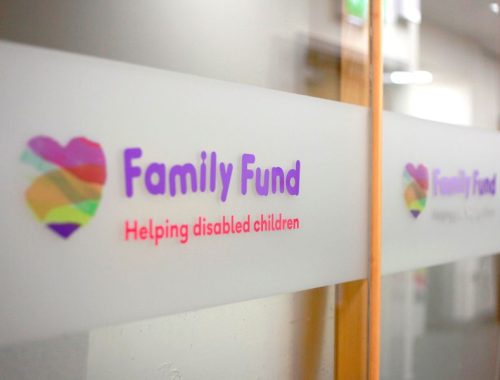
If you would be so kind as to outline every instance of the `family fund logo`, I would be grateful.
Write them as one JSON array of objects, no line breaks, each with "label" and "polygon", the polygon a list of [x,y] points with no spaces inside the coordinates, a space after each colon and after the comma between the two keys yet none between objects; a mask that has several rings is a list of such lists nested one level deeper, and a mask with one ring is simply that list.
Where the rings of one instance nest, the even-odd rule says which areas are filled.
[{"label": "family fund logo", "polygon": [[[29,140],[20,160],[33,167],[38,173],[25,193],[25,198],[36,219],[62,238],[67,239],[76,231],[90,221],[97,211],[106,179],[106,163],[103,151],[99,144],[83,137],[75,137],[64,147],[49,136],[38,136]],[[153,196],[173,198],[181,194],[207,192],[216,194],[221,202],[226,202],[231,186],[237,187],[241,195],[250,194],[260,196],[279,194],[298,196],[300,192],[300,161],[296,160],[289,168],[278,166],[264,168],[257,164],[255,154],[243,153],[240,161],[235,163],[221,161],[216,152],[203,152],[191,162],[175,164],[145,161],[141,147],[123,149],[124,191],[129,199],[141,192]],[[191,227],[193,236],[206,236],[233,233],[251,232],[250,221],[254,232],[299,229],[299,219],[287,217],[281,213],[271,214],[262,213],[254,218],[249,214],[244,216],[224,215],[214,222],[202,215],[198,217]],[[175,223],[166,218],[156,222],[150,218],[145,221],[145,228],[138,219],[125,220],[125,240],[154,240],[156,246],[161,239],[179,237],[182,244],[187,242],[188,225]]]},{"label": "family fund logo", "polygon": [[475,169],[469,173],[464,170],[460,170],[455,174],[445,175],[441,169],[437,168],[433,169],[430,176],[429,171],[425,165],[421,164],[415,165],[411,163],[407,163],[405,167],[403,176],[405,188],[404,193],[404,197],[407,207],[414,218],[418,217],[426,207],[429,193],[429,184],[431,188],[431,194],[433,198],[439,197],[460,196],[466,199],[471,197],[494,196],[496,193],[496,173],[490,177],[482,176],[479,170]]},{"label": "family fund logo", "polygon": [[25,193],[26,202],[38,221],[42,223],[59,236],[65,239],[69,237],[77,230],[88,223],[95,214],[101,199],[102,189],[106,181],[106,165],[104,153],[99,144],[83,137],[75,137],[64,147],[50,137],[44,136],[38,136],[29,140],[20,160],[33,167],[38,173]]}]

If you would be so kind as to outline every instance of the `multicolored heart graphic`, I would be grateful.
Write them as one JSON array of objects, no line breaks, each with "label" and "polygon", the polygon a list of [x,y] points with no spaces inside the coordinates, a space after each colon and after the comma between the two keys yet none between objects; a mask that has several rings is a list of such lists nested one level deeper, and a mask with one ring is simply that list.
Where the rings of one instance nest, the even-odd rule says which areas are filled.
[{"label": "multicolored heart graphic", "polygon": [[44,136],[38,136],[29,140],[27,147],[21,156],[21,160],[37,169],[42,174],[35,178],[32,184],[26,191],[25,196],[27,203],[39,221],[43,223],[61,237],[66,239],[82,226],[88,223],[95,213],[99,205],[103,186],[106,180],[106,166],[104,154],[99,144],[83,137],[74,138],[64,147],[50,137]]},{"label": "multicolored heart graphic", "polygon": [[410,211],[413,217],[416,219],[425,208],[427,200],[427,192],[429,184],[429,179],[428,170],[424,165],[420,164],[417,167],[410,163],[405,166],[404,177],[404,181],[405,187],[404,196],[407,207]]}]

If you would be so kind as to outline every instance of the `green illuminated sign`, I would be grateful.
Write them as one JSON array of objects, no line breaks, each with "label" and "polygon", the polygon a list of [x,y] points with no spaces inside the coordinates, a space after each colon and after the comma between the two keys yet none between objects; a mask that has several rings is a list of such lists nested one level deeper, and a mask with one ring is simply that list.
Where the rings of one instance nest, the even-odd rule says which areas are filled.
[{"label": "green illuminated sign", "polygon": [[347,13],[350,16],[358,18],[362,20],[366,20],[367,19],[368,9],[368,0],[345,0],[345,5]]}]

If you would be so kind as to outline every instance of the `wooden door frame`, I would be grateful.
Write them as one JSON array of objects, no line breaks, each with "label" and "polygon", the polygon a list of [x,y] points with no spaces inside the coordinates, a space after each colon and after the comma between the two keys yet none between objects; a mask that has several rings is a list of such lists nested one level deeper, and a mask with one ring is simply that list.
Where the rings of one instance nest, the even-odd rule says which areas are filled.
[{"label": "wooden door frame", "polygon": [[[370,107],[371,139],[370,150],[370,210],[368,278],[338,285],[335,325],[335,380],[363,379],[378,380],[380,371],[380,316],[381,294],[381,249],[382,199],[382,124],[383,102],[382,11],[382,0],[370,0],[369,24],[364,27],[354,26],[348,23],[346,14],[343,9],[341,47],[341,101]],[[352,38],[365,40],[360,46],[365,46],[366,50],[356,51],[350,47]]]}]

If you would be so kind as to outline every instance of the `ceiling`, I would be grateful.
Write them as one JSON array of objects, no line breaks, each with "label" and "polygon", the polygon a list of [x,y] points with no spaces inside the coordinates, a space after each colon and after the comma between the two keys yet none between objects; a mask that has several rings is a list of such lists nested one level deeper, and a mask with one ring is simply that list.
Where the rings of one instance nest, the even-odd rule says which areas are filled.
[{"label": "ceiling", "polygon": [[[474,41],[480,45],[491,54],[500,57],[500,14],[496,14],[491,11],[489,5],[492,0],[422,0],[422,18],[426,21],[430,21],[443,27],[457,34],[459,34]],[[500,0],[496,1],[500,4]]]}]

